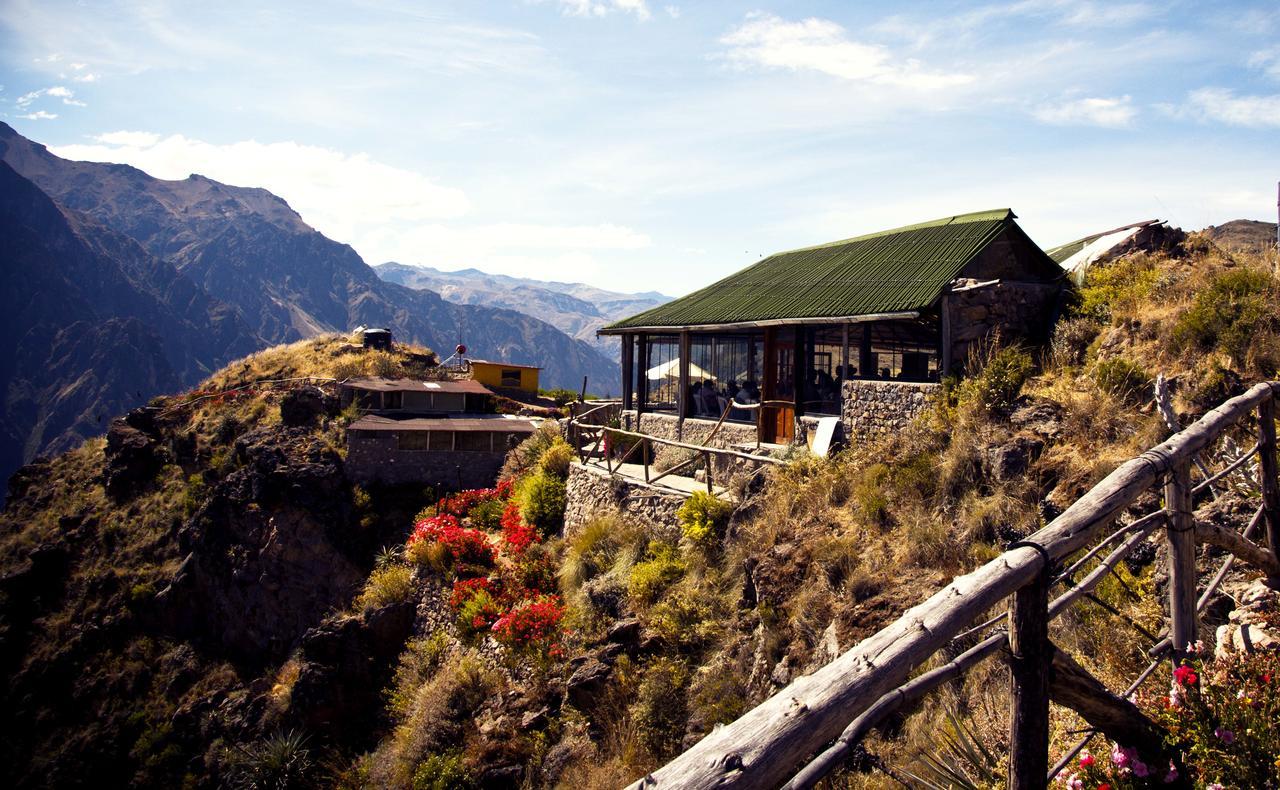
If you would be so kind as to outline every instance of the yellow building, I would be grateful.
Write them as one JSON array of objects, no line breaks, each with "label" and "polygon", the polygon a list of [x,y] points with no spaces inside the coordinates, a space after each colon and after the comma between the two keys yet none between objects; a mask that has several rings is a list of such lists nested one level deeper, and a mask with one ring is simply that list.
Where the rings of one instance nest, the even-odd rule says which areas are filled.
[{"label": "yellow building", "polygon": [[505,362],[495,362],[473,359],[469,361],[473,379],[478,382],[487,386],[503,389],[516,389],[537,394],[539,390],[539,367]]}]

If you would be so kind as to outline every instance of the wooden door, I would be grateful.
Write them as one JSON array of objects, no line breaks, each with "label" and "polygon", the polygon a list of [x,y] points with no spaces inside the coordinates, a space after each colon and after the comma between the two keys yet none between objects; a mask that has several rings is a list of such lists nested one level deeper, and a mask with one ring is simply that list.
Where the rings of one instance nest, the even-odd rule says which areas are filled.
[{"label": "wooden door", "polygon": [[793,333],[786,330],[768,329],[765,335],[764,387],[763,400],[772,404],[762,410],[762,440],[772,443],[788,443],[794,438],[795,412],[794,402],[795,394],[795,345],[793,341]]}]

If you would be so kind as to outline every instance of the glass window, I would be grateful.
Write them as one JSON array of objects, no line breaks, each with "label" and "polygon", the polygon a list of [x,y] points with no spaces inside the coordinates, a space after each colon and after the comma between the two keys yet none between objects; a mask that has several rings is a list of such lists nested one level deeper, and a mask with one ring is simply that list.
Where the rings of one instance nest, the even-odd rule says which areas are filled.
[{"label": "glass window", "polygon": [[862,360],[867,373],[859,378],[924,382],[936,382],[940,378],[939,333],[935,326],[923,322],[891,321],[864,325],[862,332]]},{"label": "glass window", "polygon": [[434,430],[430,431],[429,448],[434,451],[450,451],[453,449],[454,435],[453,431],[441,430]]},{"label": "glass window", "polygon": [[456,434],[457,446],[458,451],[487,452],[491,450],[491,433],[486,431],[458,431]]},{"label": "glass window", "polygon": [[[841,382],[850,376],[844,369],[844,337],[843,328],[839,326],[814,326],[805,328],[805,347],[808,351],[808,365],[805,372],[804,411],[810,414],[838,415],[840,411],[841,394],[840,389]],[[852,371],[855,367],[851,358],[849,367]]]},{"label": "glass window", "polygon": [[521,374],[519,370],[515,369],[502,369],[500,375],[501,387],[518,388],[521,384]]},{"label": "glass window", "polygon": [[397,391],[384,393],[383,398],[383,408],[389,410],[402,409],[402,393]]},{"label": "glass window", "polygon": [[[745,404],[759,402],[763,351],[763,337],[760,333],[734,335],[699,335],[691,337],[690,358],[690,416],[719,420],[732,401]],[[739,409],[731,409],[726,419],[754,423],[754,411]]]},{"label": "glass window", "polygon": [[399,451],[425,451],[429,449],[429,433],[426,431],[399,431],[397,434],[397,446]]},{"label": "glass window", "polygon": [[641,365],[642,387],[641,391],[643,408],[650,411],[676,411],[677,392],[679,384],[679,340],[677,336],[669,335],[654,335],[646,337],[645,352]]}]

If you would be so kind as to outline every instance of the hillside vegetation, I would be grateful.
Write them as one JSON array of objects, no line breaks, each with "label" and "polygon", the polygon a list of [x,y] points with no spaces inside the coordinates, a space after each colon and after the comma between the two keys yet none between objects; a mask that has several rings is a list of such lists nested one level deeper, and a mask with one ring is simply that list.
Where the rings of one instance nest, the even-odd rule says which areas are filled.
[{"label": "hillside vegetation", "polygon": [[[157,400],[157,411],[116,423],[111,436],[19,473],[0,523],[4,670],[5,773],[15,786],[79,784],[88,776],[111,785],[410,787],[617,787],[655,768],[710,731],[883,626],[947,582],[1045,523],[1121,462],[1168,434],[1151,403],[1151,380],[1168,376],[1184,423],[1257,379],[1278,375],[1280,327],[1274,255],[1229,255],[1195,235],[1178,256],[1137,256],[1092,268],[1046,350],[992,344],[928,414],[904,433],[824,459],[797,457],[783,469],[735,481],[735,504],[698,494],[681,510],[678,533],[610,516],[561,536],[570,449],[550,426],[513,452],[495,489],[467,492],[358,488],[342,472],[342,424],[332,393],[301,395],[298,387],[261,381],[419,371],[420,356],[359,353],[332,336],[270,350],[226,367],[189,395]],[[869,740],[868,755],[831,780],[833,786],[896,787],[894,779],[949,764],[988,784],[1000,784],[1007,751],[1003,668],[991,661]],[[1160,626],[1158,539],[1097,593],[1099,597],[1056,623],[1053,638],[1114,688],[1145,664],[1143,640],[1107,608],[1151,631]],[[1054,749],[1064,748],[1078,722],[1059,716]],[[982,747],[968,751],[940,745],[940,731]],[[1241,566],[1232,584],[1257,575]]]}]

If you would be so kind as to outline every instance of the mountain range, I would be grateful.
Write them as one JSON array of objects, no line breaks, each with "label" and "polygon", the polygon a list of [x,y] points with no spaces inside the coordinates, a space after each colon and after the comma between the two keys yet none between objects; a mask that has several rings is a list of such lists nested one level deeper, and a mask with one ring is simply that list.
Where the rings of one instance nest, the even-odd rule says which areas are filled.
[{"label": "mountain range", "polygon": [[0,388],[5,408],[0,420],[0,481],[35,455],[58,452],[104,430],[108,418],[161,393],[188,388],[230,360],[268,346],[363,325],[389,326],[398,339],[421,343],[448,354],[460,338],[475,356],[542,366],[542,386],[579,388],[585,375],[596,392],[608,393],[620,378],[618,364],[595,347],[523,312],[478,304],[454,304],[433,291],[410,288],[380,278],[350,246],[333,241],[310,227],[284,200],[263,189],[230,186],[198,175],[175,181],[157,179],[129,165],[66,161],[0,122],[0,254],[6,343],[0,344]]},{"label": "mountain range", "polygon": [[654,291],[630,294],[614,292],[581,283],[558,282],[491,274],[472,268],[446,272],[431,267],[388,262],[372,267],[383,280],[413,288],[433,291],[451,302],[503,307],[545,320],[572,337],[590,343],[617,361],[620,353],[617,338],[597,337],[596,330],[610,322],[639,313],[669,301],[673,298]]}]

